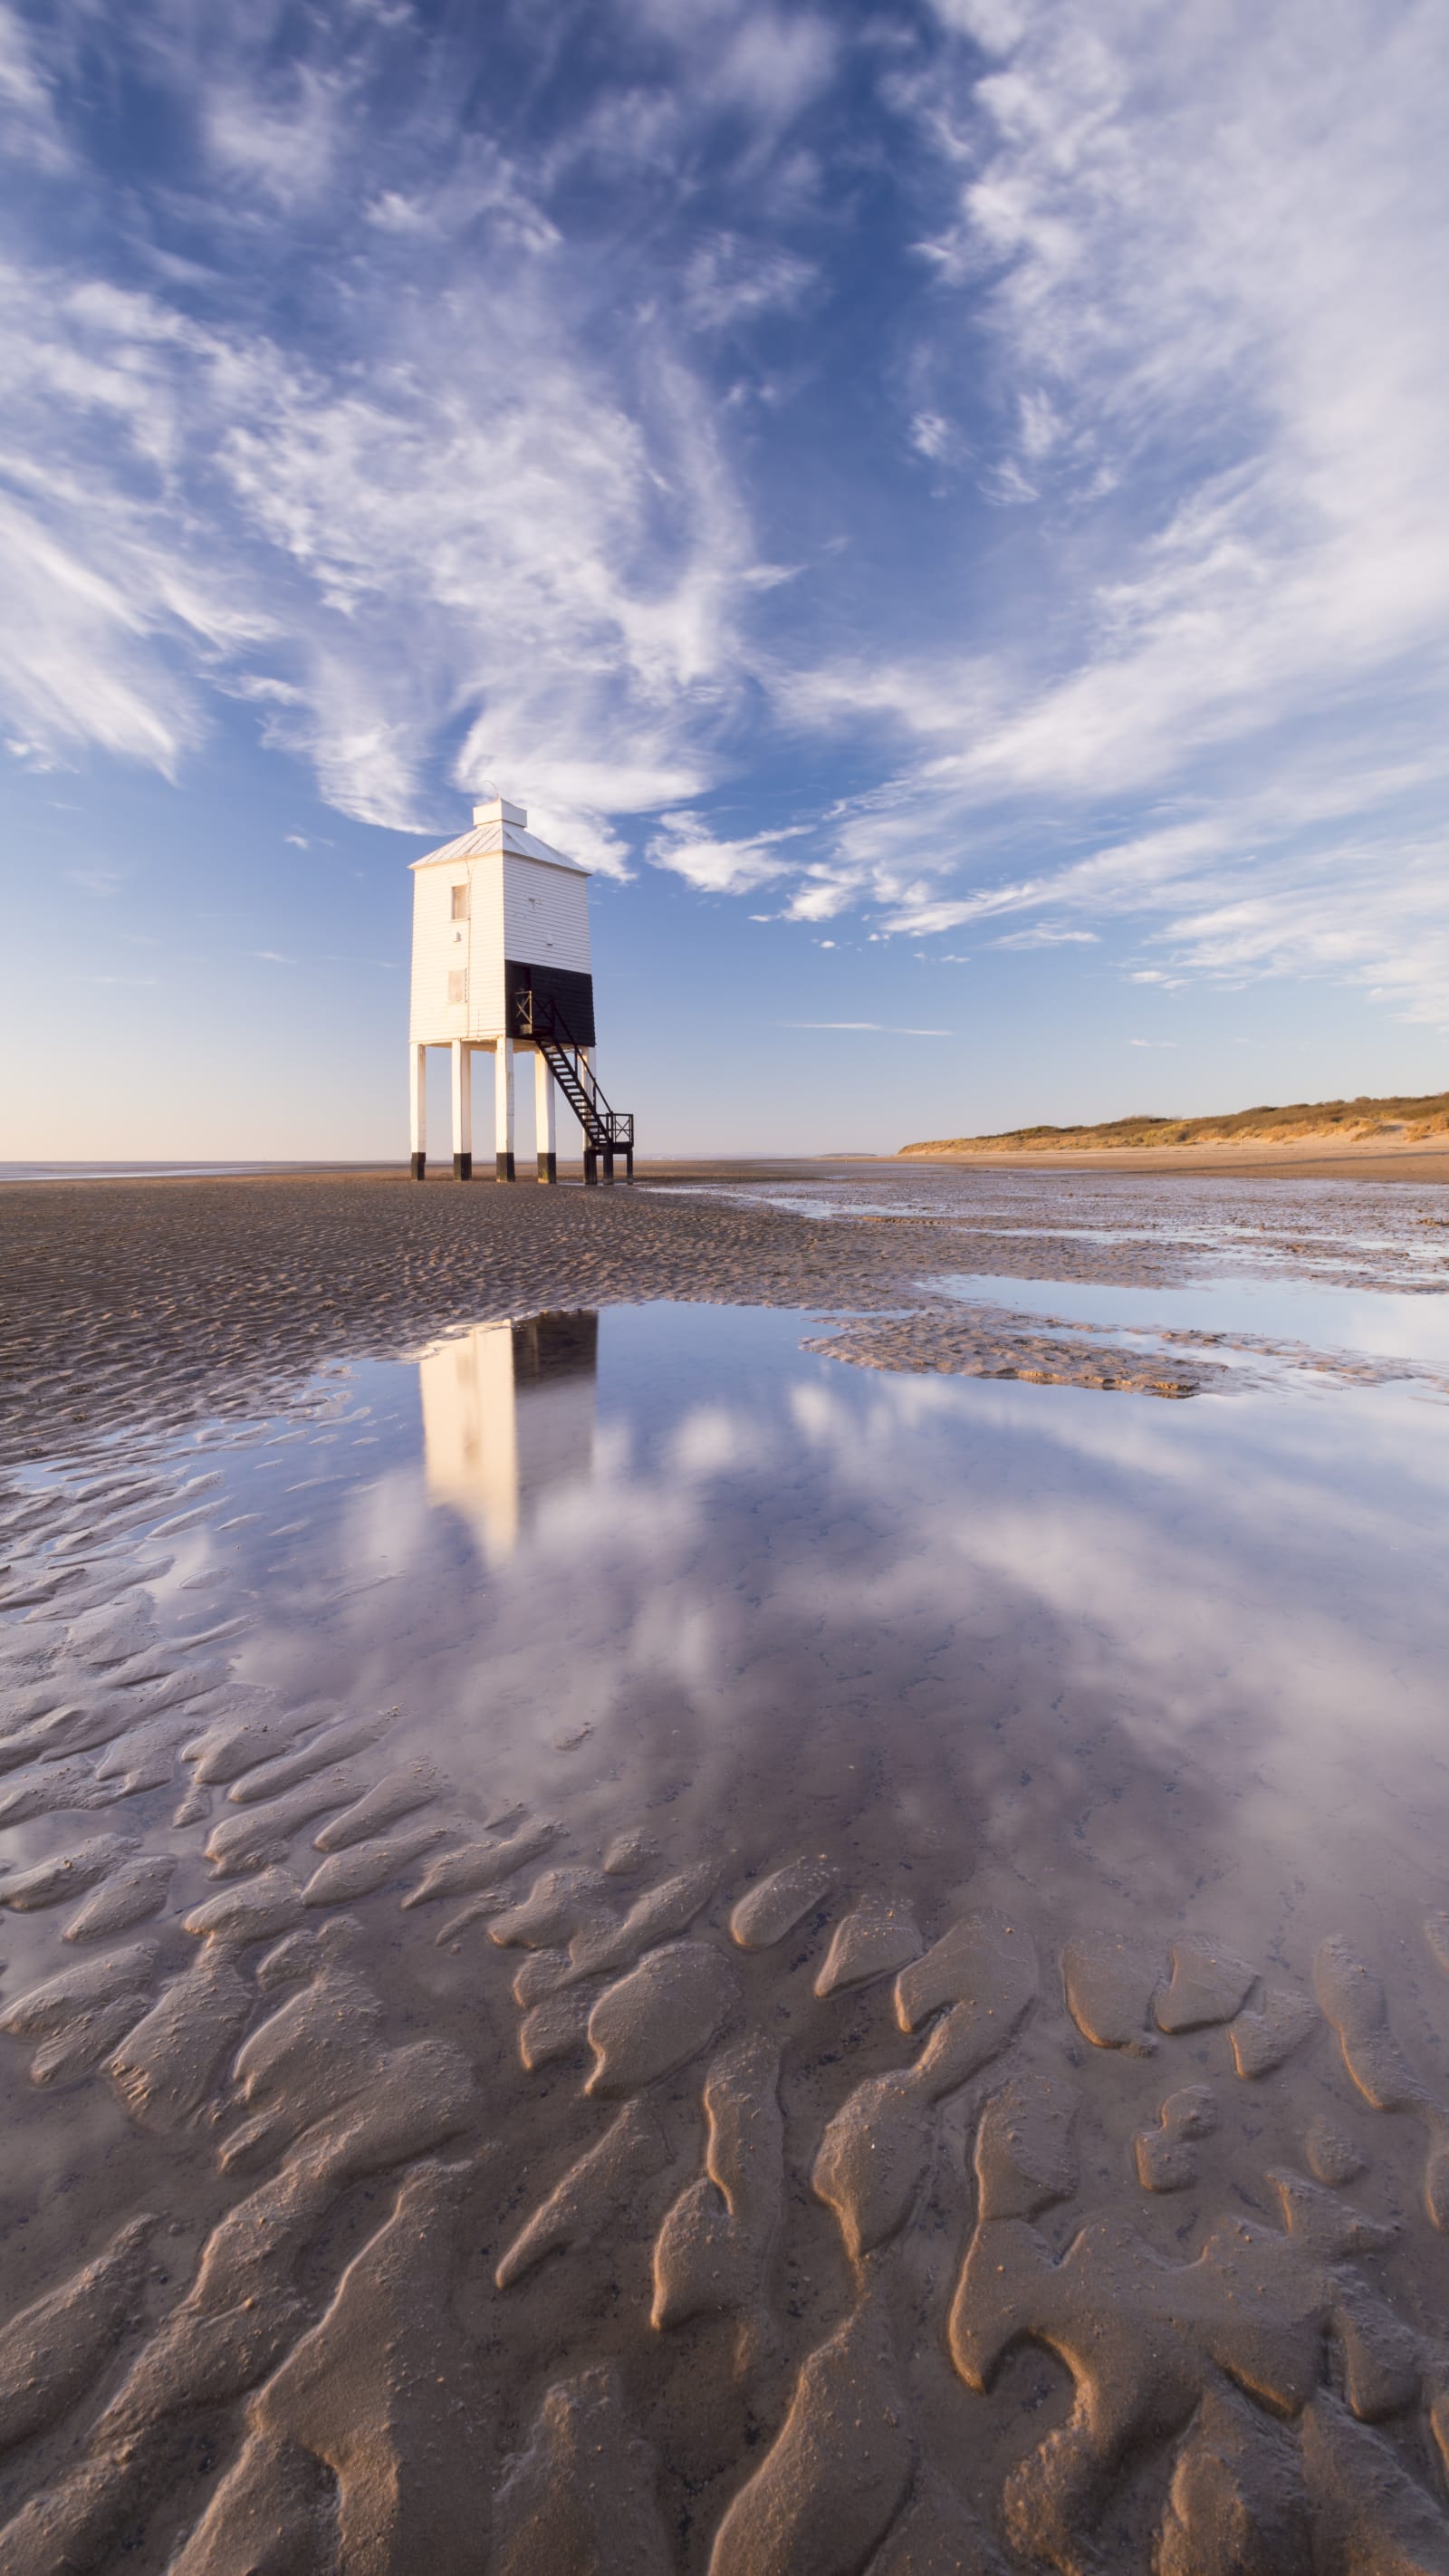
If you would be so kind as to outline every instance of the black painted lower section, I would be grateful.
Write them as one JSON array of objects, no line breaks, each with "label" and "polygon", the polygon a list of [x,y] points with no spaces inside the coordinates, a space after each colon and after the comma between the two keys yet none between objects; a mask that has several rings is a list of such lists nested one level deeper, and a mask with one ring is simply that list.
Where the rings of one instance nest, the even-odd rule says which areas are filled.
[{"label": "black painted lower section", "polygon": [[615,1178],[615,1162],[613,1148],[605,1147],[602,1154],[603,1170],[603,1179],[611,1184]]},{"label": "black painted lower section", "polygon": [[596,1310],[578,1311],[548,1311],[512,1326],[515,1391],[549,1380],[571,1377],[597,1377],[598,1316]]},{"label": "black painted lower section", "polygon": [[537,1159],[537,1178],[540,1183],[554,1184],[557,1180],[557,1158],[555,1152],[541,1152]]},{"label": "black painted lower section", "polygon": [[455,1180],[468,1181],[472,1179],[472,1152],[454,1153],[453,1160],[453,1175]]},{"label": "black painted lower section", "polygon": [[598,1157],[595,1149],[585,1147],[583,1155],[583,1178],[586,1185],[596,1185],[598,1180]]},{"label": "black painted lower section", "polygon": [[411,1155],[410,1164],[410,1177],[416,1181],[424,1180],[426,1172],[426,1154],[422,1152],[416,1152]]},{"label": "black painted lower section", "polygon": [[521,1032],[520,1005],[526,996],[539,1008],[539,1027],[551,1034],[550,1010],[557,1012],[569,1040],[576,1046],[592,1047],[596,1044],[592,975],[542,964],[529,964],[509,959],[505,961],[505,980],[509,1028]]},{"label": "black painted lower section", "polygon": [[512,1182],[515,1178],[515,1155],[511,1152],[498,1151],[495,1157],[495,1178],[499,1181]]},{"label": "black painted lower section", "polygon": [[634,1177],[633,1162],[633,1146],[624,1149],[626,1162],[626,1179],[631,1183]]}]

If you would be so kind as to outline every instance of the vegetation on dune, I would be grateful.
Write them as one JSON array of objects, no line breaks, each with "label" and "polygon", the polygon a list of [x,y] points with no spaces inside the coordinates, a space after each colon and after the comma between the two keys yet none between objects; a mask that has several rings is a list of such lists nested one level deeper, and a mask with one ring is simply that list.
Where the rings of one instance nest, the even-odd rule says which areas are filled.
[{"label": "vegetation on dune", "polygon": [[1402,1143],[1449,1134],[1449,1092],[1417,1097],[1397,1096],[1258,1107],[1232,1114],[1187,1118],[1142,1113],[1095,1125],[1038,1125],[1011,1131],[909,1144],[899,1151],[904,1155],[1022,1150],[1063,1152],[1264,1141],[1283,1143],[1326,1135],[1344,1143],[1390,1135]]}]

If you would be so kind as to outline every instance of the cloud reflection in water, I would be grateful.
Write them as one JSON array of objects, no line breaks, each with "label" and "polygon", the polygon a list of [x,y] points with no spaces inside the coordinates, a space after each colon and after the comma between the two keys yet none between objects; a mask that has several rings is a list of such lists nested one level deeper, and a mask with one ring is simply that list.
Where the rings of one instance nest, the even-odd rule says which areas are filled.
[{"label": "cloud reflection in water", "polygon": [[1399,1387],[1256,1394],[1172,1409],[1086,1391],[849,1372],[799,1348],[800,1320],[785,1313],[656,1306],[489,1328],[441,1346],[420,1362],[421,1427],[400,1365],[355,1372],[388,1430],[336,1507],[272,1582],[249,1672],[288,1691],[401,1701],[412,1737],[443,1761],[462,1791],[549,1806],[585,1846],[622,1824],[649,1821],[679,1858],[726,1843],[754,1863],[827,1839],[862,1869],[907,1875],[933,1902],[967,1886],[1030,1898],[1056,1925],[1147,1910],[1170,1929],[1190,1907],[1259,1940],[1313,1938],[1365,1908],[1440,1902],[1446,1782],[1438,1754],[1445,1627],[1439,1570],[1449,1472],[1439,1410]]}]

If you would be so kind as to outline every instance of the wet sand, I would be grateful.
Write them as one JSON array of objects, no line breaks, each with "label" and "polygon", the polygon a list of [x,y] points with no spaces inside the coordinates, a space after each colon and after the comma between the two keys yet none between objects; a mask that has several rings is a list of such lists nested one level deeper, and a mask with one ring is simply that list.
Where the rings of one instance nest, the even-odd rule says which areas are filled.
[{"label": "wet sand", "polygon": [[[912,1164],[838,1167],[860,1215],[831,1224],[731,1195],[732,1188],[828,1185],[832,1166],[800,1163],[660,1166],[631,1187],[413,1184],[393,1172],[5,1187],[0,1202],[0,1457],[44,1457],[60,1445],[80,1450],[125,1422],[175,1426],[206,1410],[240,1413],[288,1390],[329,1354],[397,1351],[457,1324],[497,1314],[655,1298],[868,1310],[916,1304],[921,1284],[946,1271],[987,1270],[1030,1279],[1174,1282],[1189,1270],[1172,1197],[1144,1202],[1145,1225],[1131,1244],[1091,1240],[1100,1174],[971,1173],[972,1191],[928,1208],[931,1176]],[[1325,1204],[1310,1174],[1303,1192],[1225,1202],[1255,1254],[1312,1255],[1317,1275],[1374,1280],[1384,1267],[1365,1237],[1406,1224],[1440,1228],[1446,1203],[1433,1177],[1408,1203],[1400,1176]],[[1107,1188],[1101,1210],[1123,1203]]]},{"label": "wet sand", "polygon": [[[1120,1644],[1138,1633],[1158,1566],[1146,1559],[1113,1643],[1105,1571],[1086,1610],[952,1552],[967,1524],[948,1435],[1012,1460],[1048,1428],[1123,1425],[1117,1492],[1151,1439],[1185,1486],[1209,1454],[1190,1429],[1248,1418],[1253,1371],[1303,1373],[1385,1441],[1444,1373],[1413,1354],[1308,1354],[1249,1329],[1156,1331],[1132,1349],[1069,1301],[1213,1274],[1437,1298],[1449,1282],[1449,1197],[1419,1182],[1163,1197],[998,1172],[938,1187],[919,1168],[716,1167],[692,1188],[420,1190],[384,1175],[13,1189],[0,1193],[7,1487],[0,1728],[0,2566],[188,2575],[936,2576],[936,2570],[1449,2570],[1449,1781],[1421,1744],[1395,1769],[1394,1676],[1418,1663],[1384,1554],[1383,1696],[1353,1728],[1350,1637],[1273,1626],[1272,1592],[1325,1549],[1259,1472],[1279,1550],[1251,1653],[1233,1651],[1248,1595],[1186,1597],[1155,1663]],[[483,1571],[459,1553],[427,1588],[432,1543],[384,1479],[326,1541],[336,1607],[302,1580],[318,1489],[363,1475],[366,1366],[422,1349],[421,1401],[433,1480],[479,1476],[474,1420],[501,1351],[511,1439],[544,1461]],[[580,1312],[642,1304],[790,1309],[774,1323],[755,1412],[728,1412],[755,1345],[657,1327],[661,1385],[675,1372],[674,1464],[629,1482],[626,1459],[592,1519],[564,1471],[595,1344]],[[807,1214],[724,1194],[794,1184],[856,1210]],[[1082,1489],[1102,1564],[1142,1542]],[[1015,1307],[1001,1282],[1052,1283],[1053,1313]],[[689,1478],[726,1478],[711,1524]]]}]

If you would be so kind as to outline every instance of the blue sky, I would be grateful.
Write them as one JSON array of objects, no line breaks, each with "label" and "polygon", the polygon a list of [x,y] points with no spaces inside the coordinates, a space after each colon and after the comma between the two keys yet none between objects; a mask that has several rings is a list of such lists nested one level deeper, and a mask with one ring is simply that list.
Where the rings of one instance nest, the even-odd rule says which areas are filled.
[{"label": "blue sky", "polygon": [[459,829],[485,781],[528,805],[535,827],[594,866],[602,1069],[654,1150],[885,1148],[925,1134],[1449,1083],[1449,882],[1444,829],[1449,588],[1446,38],[1439,7],[1199,0],[923,0],[878,7],[747,0],[318,0],[311,6],[54,0],[0,10],[5,159],[0,717],[5,757],[5,1155],[401,1154],[410,858]]}]

